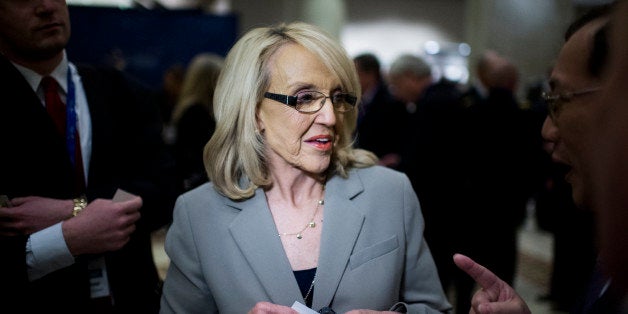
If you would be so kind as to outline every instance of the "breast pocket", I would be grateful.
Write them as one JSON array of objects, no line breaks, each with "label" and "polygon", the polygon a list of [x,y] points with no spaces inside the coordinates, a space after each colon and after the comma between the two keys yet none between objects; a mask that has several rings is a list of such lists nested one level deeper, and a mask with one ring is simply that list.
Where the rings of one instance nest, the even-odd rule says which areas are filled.
[{"label": "breast pocket", "polygon": [[355,253],[350,257],[349,264],[350,269],[354,269],[367,262],[391,252],[399,247],[398,239],[396,235],[395,235],[388,239],[363,249]]}]

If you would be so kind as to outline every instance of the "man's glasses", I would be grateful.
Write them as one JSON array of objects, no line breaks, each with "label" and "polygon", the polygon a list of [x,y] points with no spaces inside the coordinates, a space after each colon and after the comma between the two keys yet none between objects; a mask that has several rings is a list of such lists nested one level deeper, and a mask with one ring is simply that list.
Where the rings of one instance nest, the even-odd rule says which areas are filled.
[{"label": "man's glasses", "polygon": [[308,91],[300,91],[293,96],[265,92],[264,97],[284,104],[292,107],[298,111],[304,113],[313,113],[319,111],[323,106],[327,98],[331,100],[334,110],[338,112],[346,112],[354,109],[357,101],[356,97],[350,94],[344,93],[335,93],[329,96],[317,91],[306,90]]},{"label": "man's glasses", "polygon": [[548,114],[552,120],[556,119],[561,109],[564,104],[573,100],[574,98],[592,93],[599,91],[602,88],[598,87],[595,87],[573,92],[555,93],[547,92],[543,92],[541,96],[546,102],[548,106]]}]

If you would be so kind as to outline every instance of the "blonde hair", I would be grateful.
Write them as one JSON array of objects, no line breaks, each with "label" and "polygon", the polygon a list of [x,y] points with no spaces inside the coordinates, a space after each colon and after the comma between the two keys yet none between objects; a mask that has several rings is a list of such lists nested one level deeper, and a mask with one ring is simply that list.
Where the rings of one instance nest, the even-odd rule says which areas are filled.
[{"label": "blonde hair", "polygon": [[[225,66],[219,78],[214,99],[214,112],[217,123],[216,131],[204,149],[204,162],[209,177],[217,191],[231,199],[238,200],[252,197],[258,187],[265,187],[272,184],[267,168],[263,138],[256,130],[256,112],[270,83],[271,74],[268,65],[269,60],[280,47],[291,43],[301,45],[317,56],[340,81],[342,89],[357,96],[361,94],[359,83],[353,62],[342,47],[321,29],[305,23],[297,22],[289,24],[280,24],[274,27],[255,28],[238,40],[226,57]],[[346,177],[350,167],[369,167],[377,162],[375,155],[367,151],[352,148],[352,135],[357,123],[357,109],[344,113],[344,123],[333,153],[328,175],[336,174]]]},{"label": "blonde hair", "polygon": [[172,123],[176,125],[187,109],[194,104],[202,104],[208,111],[213,118],[213,100],[214,92],[220,72],[222,68],[224,60],[221,56],[209,53],[202,53],[197,55],[191,60],[189,65],[186,70],[180,93],[179,98],[173,110]]}]

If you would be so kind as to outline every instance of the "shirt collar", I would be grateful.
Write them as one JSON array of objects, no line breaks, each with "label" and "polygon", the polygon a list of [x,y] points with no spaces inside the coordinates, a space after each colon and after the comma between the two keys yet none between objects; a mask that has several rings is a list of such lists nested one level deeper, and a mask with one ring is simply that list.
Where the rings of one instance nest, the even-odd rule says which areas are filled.
[{"label": "shirt collar", "polygon": [[[65,93],[67,94],[67,86],[68,88],[67,79],[68,63],[67,56],[64,50],[62,60],[52,72],[49,76],[53,77],[58,83]],[[30,69],[20,65],[12,62],[19,72],[24,76],[28,83],[34,91],[37,91],[42,80],[43,76],[34,71]]]}]

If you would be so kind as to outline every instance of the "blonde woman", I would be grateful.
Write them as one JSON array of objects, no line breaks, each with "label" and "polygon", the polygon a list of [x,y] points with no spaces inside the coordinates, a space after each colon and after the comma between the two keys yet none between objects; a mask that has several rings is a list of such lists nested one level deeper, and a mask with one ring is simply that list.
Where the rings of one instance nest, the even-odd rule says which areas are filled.
[{"label": "blonde woman", "polygon": [[342,313],[361,309],[372,313],[390,311],[418,313],[446,313],[450,308],[440,284],[435,265],[423,237],[423,221],[418,200],[406,176],[399,172],[376,165],[376,157],[370,152],[352,148],[352,135],[356,125],[359,84],[353,63],[339,44],[317,28],[301,23],[252,30],[238,41],[228,55],[215,94],[216,131],[205,149],[205,162],[210,182],[182,195],[176,204],[174,220],[166,238],[166,251],[171,260],[165,283],[161,306],[161,313],[298,313],[290,308],[296,301],[317,311]]}]

